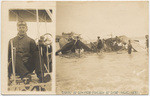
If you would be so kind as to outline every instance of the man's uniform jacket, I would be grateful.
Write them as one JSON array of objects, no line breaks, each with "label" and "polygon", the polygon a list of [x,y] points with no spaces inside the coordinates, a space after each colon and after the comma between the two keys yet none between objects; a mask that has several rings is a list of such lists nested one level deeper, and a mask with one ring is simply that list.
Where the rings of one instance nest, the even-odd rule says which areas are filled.
[{"label": "man's uniform jacket", "polygon": [[14,55],[15,69],[17,74],[22,77],[29,73],[34,72],[32,71],[36,69],[36,73],[38,73],[39,75],[40,71],[40,64],[39,57],[38,48],[34,40],[29,37],[26,35],[22,37],[20,37],[19,35],[15,37],[9,41],[8,52],[8,62],[10,62],[9,65],[8,69],[9,73],[8,75],[10,76],[12,72],[11,54],[11,40],[13,43],[13,47],[17,48],[16,49],[15,55],[16,53],[15,57]]}]

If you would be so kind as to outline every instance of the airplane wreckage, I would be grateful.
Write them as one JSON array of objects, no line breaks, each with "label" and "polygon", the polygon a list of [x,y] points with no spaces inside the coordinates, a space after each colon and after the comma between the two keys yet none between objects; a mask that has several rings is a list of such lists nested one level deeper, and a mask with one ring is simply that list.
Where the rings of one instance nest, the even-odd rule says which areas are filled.
[{"label": "airplane wreckage", "polygon": [[[83,52],[97,52],[97,42],[92,42],[88,43],[83,40],[83,38],[81,38],[80,34],[76,34],[73,32],[69,33],[62,33],[62,35],[57,35],[56,38],[56,42],[59,42],[60,49],[56,51],[56,55],[59,55],[60,53],[64,54],[72,52],[72,53],[76,53],[75,52],[76,49],[83,50],[85,51]],[[140,52],[144,50],[144,49],[138,42],[140,41],[136,40],[133,40],[129,38],[126,36],[115,36],[117,37],[113,38],[102,39],[102,45],[101,50],[104,52],[109,52],[127,50],[128,42],[130,39],[133,48],[133,52]],[[84,42],[86,43],[83,43]],[[80,51],[79,52],[80,54]]]}]

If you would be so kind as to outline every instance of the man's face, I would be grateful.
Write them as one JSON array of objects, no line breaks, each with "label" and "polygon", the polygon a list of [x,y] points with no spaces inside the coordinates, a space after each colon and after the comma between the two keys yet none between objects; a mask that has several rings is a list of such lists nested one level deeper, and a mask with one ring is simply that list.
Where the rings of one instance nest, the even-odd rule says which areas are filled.
[{"label": "man's face", "polygon": [[20,35],[22,35],[26,34],[27,30],[27,26],[23,25],[19,25],[17,29]]}]

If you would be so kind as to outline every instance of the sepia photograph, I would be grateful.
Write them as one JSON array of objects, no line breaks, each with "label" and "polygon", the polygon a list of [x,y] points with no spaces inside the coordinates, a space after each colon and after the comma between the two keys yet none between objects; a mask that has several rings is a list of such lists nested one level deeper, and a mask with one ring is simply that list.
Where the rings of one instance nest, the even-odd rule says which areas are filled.
[{"label": "sepia photograph", "polygon": [[61,95],[149,95],[149,1],[72,1],[23,1],[2,1],[1,4],[1,93],[5,95],[9,94],[18,95],[48,95],[52,94]]},{"label": "sepia photograph", "polygon": [[[54,94],[55,88],[55,73],[55,66],[53,62],[53,54],[56,55],[53,51],[54,47],[55,35],[55,2],[32,2],[28,1],[24,2],[9,2],[5,1],[7,2],[2,2],[2,35],[2,66],[3,70],[2,71],[5,76],[4,78],[3,76],[3,81],[7,81],[7,85],[2,84],[2,89],[4,94],[22,94],[22,92],[25,92],[25,94],[35,94],[35,92],[48,92],[48,94],[52,94],[52,91]],[[5,86],[6,88],[3,87]]]},{"label": "sepia photograph", "polygon": [[63,95],[71,95],[69,94],[78,95],[149,95],[149,1],[86,1],[77,1],[63,2],[59,1],[61,2],[57,2],[57,12],[56,16],[57,20],[56,25],[56,36],[55,40],[56,46],[56,84],[56,93]]}]

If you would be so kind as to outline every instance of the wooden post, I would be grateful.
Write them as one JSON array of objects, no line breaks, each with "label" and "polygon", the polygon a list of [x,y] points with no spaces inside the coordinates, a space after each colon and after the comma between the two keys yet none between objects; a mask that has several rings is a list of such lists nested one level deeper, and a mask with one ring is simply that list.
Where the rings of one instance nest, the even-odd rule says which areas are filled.
[{"label": "wooden post", "polygon": [[47,34],[47,23],[46,14],[45,16],[45,28]]},{"label": "wooden post", "polygon": [[38,13],[38,9],[36,9],[36,18],[37,26],[38,38],[40,37],[39,28],[39,18]]},{"label": "wooden post", "polygon": [[15,67],[15,63],[14,60],[15,62],[14,57],[15,55],[14,54],[16,49],[13,47],[13,41],[11,39],[11,53],[12,63],[13,75],[14,83],[16,86],[16,80]]},{"label": "wooden post", "polygon": [[[43,83],[43,77],[44,79],[43,73],[43,69],[41,57],[41,51],[42,53],[41,47],[43,47],[39,45],[39,55],[40,65],[41,75],[42,81]],[[37,25],[38,36],[40,40],[39,27],[39,22],[38,9],[36,9],[36,13]]]},{"label": "wooden post", "polygon": [[48,74],[50,72],[49,59],[49,54],[48,49],[48,45],[46,46],[47,48],[47,52],[46,50],[47,54],[46,52],[47,58],[47,62],[48,70]]}]

